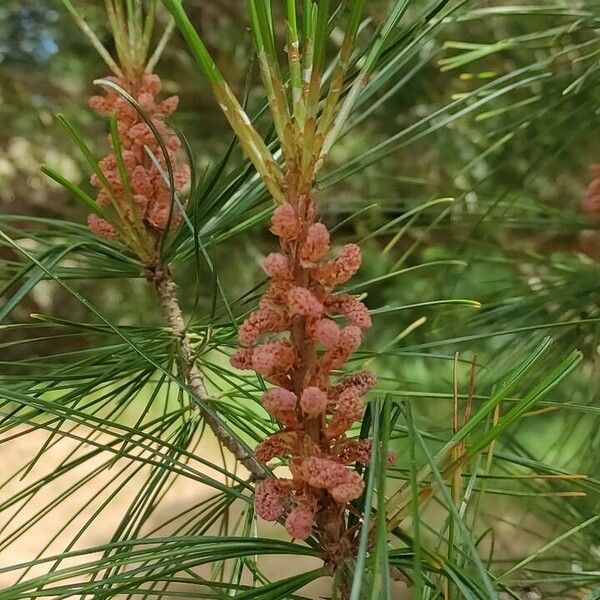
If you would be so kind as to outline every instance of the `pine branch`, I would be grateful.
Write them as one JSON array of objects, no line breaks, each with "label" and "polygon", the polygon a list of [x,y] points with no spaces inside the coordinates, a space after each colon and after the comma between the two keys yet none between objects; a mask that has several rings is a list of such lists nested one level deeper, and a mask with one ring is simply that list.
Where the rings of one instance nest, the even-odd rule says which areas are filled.
[{"label": "pine branch", "polygon": [[[156,271],[152,279],[165,319],[178,340],[178,349],[180,356],[180,364],[188,386],[197,398],[202,402],[208,400],[208,394],[200,371],[195,361],[193,347],[187,332],[176,291],[176,285],[168,268]],[[218,439],[251,474],[254,480],[261,480],[269,476],[269,471],[224,428],[215,416],[206,410],[201,403],[196,403],[199,412],[214,434]]]}]

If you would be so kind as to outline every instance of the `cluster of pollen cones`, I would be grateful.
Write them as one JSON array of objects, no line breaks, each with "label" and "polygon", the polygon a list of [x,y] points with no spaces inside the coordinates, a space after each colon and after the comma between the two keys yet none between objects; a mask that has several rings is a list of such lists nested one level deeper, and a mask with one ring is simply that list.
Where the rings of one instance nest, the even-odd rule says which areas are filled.
[{"label": "cluster of pollen cones", "polygon": [[[171,196],[169,184],[165,177],[166,170],[166,159],[154,131],[130,102],[115,90],[109,88],[103,96],[93,96],[90,100],[90,106],[99,113],[116,115],[119,138],[126,175],[126,182],[121,175],[117,158],[113,152],[100,160],[99,167],[109,187],[95,174],[91,178],[92,185],[98,189],[97,202],[100,207],[113,206],[117,212],[120,225],[133,225],[137,219],[142,222],[147,233],[159,235],[168,227],[174,228],[180,223],[181,215],[177,209],[171,210]],[[151,121],[166,149],[173,168],[175,191],[181,190],[191,177],[188,165],[178,162],[177,152],[181,145],[180,138],[165,124],[165,119],[177,109],[178,97],[173,96],[158,102],[157,97],[161,90],[161,80],[156,74],[144,74],[138,82],[125,82],[113,77],[106,78],[120,87],[133,97]],[[119,236],[114,224],[92,213],[88,218],[89,227],[94,233],[113,240]]]},{"label": "cluster of pollen cones", "polygon": [[256,485],[255,504],[257,514],[265,520],[276,521],[285,517],[285,527],[292,538],[305,539],[310,535],[321,511],[343,513],[347,503],[361,496],[364,485],[361,476],[347,465],[368,462],[371,449],[371,440],[347,438],[347,431],[363,417],[364,408],[362,396],[376,384],[376,377],[369,371],[363,371],[332,382],[333,373],[342,367],[360,345],[362,331],[372,326],[369,312],[362,302],[352,295],[334,292],[335,288],[349,280],[361,266],[361,250],[356,244],[345,244],[336,259],[328,259],[330,248],[330,233],[323,224],[315,221],[315,202],[310,196],[300,196],[296,204],[287,203],[278,206],[273,214],[271,231],[280,239],[281,252],[268,254],[262,265],[270,281],[256,311],[251,313],[240,328],[239,336],[243,349],[232,356],[231,362],[236,368],[254,370],[273,386],[262,397],[263,407],[281,424],[281,430],[269,436],[257,446],[255,453],[258,460],[266,462],[276,457],[286,457],[292,478],[269,478]]}]

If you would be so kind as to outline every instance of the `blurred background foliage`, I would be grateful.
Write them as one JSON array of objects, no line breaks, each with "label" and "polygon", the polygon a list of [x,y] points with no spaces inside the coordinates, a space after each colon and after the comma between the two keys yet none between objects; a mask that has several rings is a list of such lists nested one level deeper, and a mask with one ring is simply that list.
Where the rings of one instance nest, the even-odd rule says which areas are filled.
[{"label": "blurred background foliage", "polygon": [[[341,238],[362,240],[366,261],[355,286],[368,282],[367,305],[380,311],[362,358],[377,357],[382,389],[412,401],[423,429],[434,437],[449,428],[452,410],[452,357],[460,352],[459,387],[465,397],[472,357],[477,356],[476,392],[485,395],[544,335],[552,335],[559,349],[582,349],[586,361],[538,409],[541,413],[523,420],[503,441],[501,452],[521,455],[594,478],[600,477],[599,366],[600,233],[597,220],[581,211],[580,201],[591,178],[587,165],[600,161],[600,3],[591,0],[532,3],[488,0],[456,12],[433,39],[425,40],[405,71],[411,77],[395,92],[393,84],[376,93],[354,118],[355,129],[338,144],[318,186],[327,224],[340,223]],[[89,174],[55,116],[61,112],[77,123],[99,155],[106,151],[106,123],[87,108],[87,98],[95,92],[92,80],[107,73],[87,41],[54,0],[4,0],[0,9],[0,213],[21,216],[23,221],[4,220],[6,227],[45,227],[33,220],[39,217],[85,223],[86,215],[77,201],[39,172],[40,163],[48,163],[85,187]],[[158,69],[167,92],[180,95],[180,106],[174,124],[190,142],[199,174],[218,165],[232,141],[232,134],[177,34],[173,36]],[[252,108],[262,99],[242,2],[233,0],[187,1],[187,10],[226,77]],[[239,298],[261,280],[260,261],[273,243],[265,228],[266,211],[240,235],[225,236],[209,250],[228,298]],[[117,324],[156,325],[160,319],[142,278],[125,278],[121,264],[114,279],[81,278],[74,285]],[[31,323],[30,313],[42,313],[78,322],[90,319],[86,308],[55,282],[42,281],[10,312],[7,323]],[[2,355],[7,375],[16,372],[19,359],[94,346],[92,333],[26,345],[6,345]],[[184,306],[201,317],[211,310],[211,285],[196,286],[195,282],[212,280],[208,267],[181,260],[179,278]],[[561,529],[562,499],[551,500],[540,509],[534,496],[515,499],[514,518],[543,509],[548,530]],[[600,497],[570,499],[568,511],[582,521],[598,512]],[[103,14],[96,2],[78,2],[90,23],[110,47]],[[376,23],[384,17],[387,1],[368,1],[369,16]],[[476,300],[482,307],[446,304],[429,306],[421,304],[450,298]],[[9,280],[15,250],[2,246],[4,278]],[[226,169],[241,168],[241,154],[236,147]],[[591,549],[600,530],[596,526],[585,532]],[[495,97],[495,91],[514,81],[521,84]],[[449,199],[422,210],[412,210],[440,197]],[[249,208],[249,216],[269,205],[258,201]],[[5,340],[21,335],[7,330]]]},{"label": "blurred background foliage", "polygon": [[[457,296],[476,299],[484,304],[482,311],[448,309],[431,315],[427,327],[418,327],[408,340],[413,345],[476,333],[487,334],[546,323],[591,320],[555,331],[568,347],[584,343],[591,361],[597,353],[596,256],[600,252],[595,223],[578,205],[591,178],[586,167],[600,156],[598,135],[597,14],[594,2],[557,3],[547,8],[511,3],[486,2],[445,26],[437,42],[430,40],[420,48],[410,82],[395,93],[386,88],[360,116],[360,124],[335,149],[333,163],[323,177],[323,201],[330,224],[362,211],[344,226],[350,235],[366,237],[367,264],[362,276],[367,280],[426,260],[461,259],[469,265],[417,270],[401,278],[387,278],[369,290],[373,306]],[[56,115],[61,112],[78,124],[99,154],[106,150],[106,124],[87,108],[87,98],[95,91],[92,81],[106,72],[82,33],[68,20],[54,0],[31,2],[7,0],[0,9],[0,120],[0,200],[2,213],[59,218],[83,223],[85,216],[77,201],[38,170],[46,162],[83,185],[89,175],[67,135],[57,124]],[[159,67],[167,93],[178,93],[182,102],[174,125],[186,134],[200,172],[219,162],[232,138],[206,86],[199,78],[181,41],[175,34]],[[213,2],[189,2],[188,9],[223,72],[240,95],[250,86],[249,106],[255,105],[262,93],[249,50],[250,40],[242,3],[221,0]],[[259,261],[270,241],[259,224],[250,235],[219,245],[217,261],[232,297],[241,294],[257,281]],[[432,119],[433,127],[414,142],[405,132],[438,110],[483,87],[470,104],[494,92],[494,80],[526,68],[543,76],[442,127],[445,113]],[[12,317],[20,320],[29,312],[76,311],[60,290],[40,287]],[[102,286],[111,302],[101,302],[119,319],[131,314],[128,297],[116,286]],[[101,6],[94,2],[79,3],[87,19],[111,46]],[[438,205],[402,222],[404,213],[430,199],[455,198],[449,206]],[[369,2],[368,11],[375,23],[383,17],[387,2]],[[513,343],[511,337],[476,342],[481,346]],[[357,172],[346,177],[348,157],[358,157]],[[380,336],[390,332],[389,317],[379,317]],[[401,313],[404,325],[422,315],[418,310]],[[249,256],[243,274],[236,267],[243,256]],[[398,235],[396,220],[412,226]],[[343,180],[330,191],[328,185],[343,176]]]}]

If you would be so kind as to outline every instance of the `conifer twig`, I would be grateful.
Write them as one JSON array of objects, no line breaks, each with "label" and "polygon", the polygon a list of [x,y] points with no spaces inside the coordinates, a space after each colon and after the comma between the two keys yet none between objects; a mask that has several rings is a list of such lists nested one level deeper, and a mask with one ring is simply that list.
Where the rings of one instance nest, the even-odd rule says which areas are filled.
[{"label": "conifer twig", "polygon": [[213,433],[218,439],[251,474],[254,480],[261,480],[269,476],[269,471],[253,455],[250,451],[243,447],[219,421],[211,411],[206,410],[202,403],[207,400],[208,394],[200,371],[195,361],[193,347],[189,336],[187,332],[176,291],[176,285],[169,269],[166,267],[153,273],[152,280],[159,299],[164,317],[178,340],[178,349],[182,371],[188,386],[198,400],[196,404],[198,411]]}]

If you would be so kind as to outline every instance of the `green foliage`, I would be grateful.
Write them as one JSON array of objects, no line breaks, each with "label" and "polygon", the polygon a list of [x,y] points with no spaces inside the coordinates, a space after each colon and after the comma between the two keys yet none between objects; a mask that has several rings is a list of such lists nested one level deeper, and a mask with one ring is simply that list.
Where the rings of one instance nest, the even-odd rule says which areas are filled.
[{"label": "green foliage", "polygon": [[[0,451],[8,452],[15,440],[32,440],[21,462],[4,471],[0,488],[1,600],[44,597],[145,598],[312,598],[342,590],[351,598],[479,599],[522,598],[530,587],[546,598],[598,598],[598,509],[600,501],[597,374],[599,266],[580,250],[581,231],[598,229],[576,206],[585,183],[584,163],[598,161],[598,1],[559,2],[546,6],[440,0],[328,3],[302,2],[248,2],[248,16],[257,45],[285,84],[292,113],[302,120],[304,107],[298,105],[299,65],[278,60],[282,43],[314,43],[312,62],[327,75],[315,103],[333,88],[346,34],[358,42],[348,59],[339,93],[342,112],[328,164],[316,181],[329,220],[342,238],[359,240],[366,256],[361,279],[346,290],[365,295],[377,326],[352,366],[370,365],[380,377],[359,436],[371,435],[378,450],[363,473],[367,489],[354,508],[361,539],[360,554],[332,576],[320,565],[315,544],[281,541],[279,530],[257,529],[252,502],[253,484],[219,447],[201,419],[177,358],[179,341],[162,322],[137,258],[125,247],[96,237],[83,225],[80,210],[70,219],[6,214],[0,217],[1,332]],[[164,241],[163,257],[176,271],[197,363],[210,390],[206,405],[240,443],[250,449],[276,426],[257,402],[265,382],[231,368],[226,358],[237,345],[236,326],[253,307],[262,282],[255,258],[272,247],[262,237],[271,208],[263,181],[222,126],[218,151],[204,147],[203,130],[190,118],[189,136],[194,171],[184,223]],[[207,35],[187,13],[194,4],[164,1],[212,85],[231,79]],[[278,123],[265,123],[265,98],[249,77],[248,94],[228,97],[248,117],[261,141],[259,155],[279,158]],[[96,205],[87,186],[53,165],[43,169],[89,211]],[[48,287],[63,300],[58,306],[32,311],[26,301]],[[68,124],[93,171],[98,165],[85,133]],[[34,554],[12,561],[12,552],[33,534],[37,542]],[[242,36],[243,23],[229,23],[231,35]],[[393,466],[386,465],[388,447],[400,456]],[[204,81],[190,69],[186,76],[197,87]],[[179,63],[193,64],[182,50]],[[468,386],[475,354],[474,385]],[[314,586],[325,578],[328,592]],[[65,29],[74,27],[62,12]]]}]

